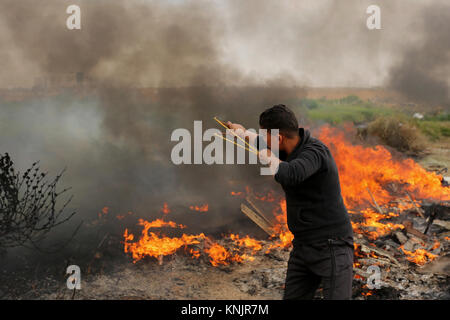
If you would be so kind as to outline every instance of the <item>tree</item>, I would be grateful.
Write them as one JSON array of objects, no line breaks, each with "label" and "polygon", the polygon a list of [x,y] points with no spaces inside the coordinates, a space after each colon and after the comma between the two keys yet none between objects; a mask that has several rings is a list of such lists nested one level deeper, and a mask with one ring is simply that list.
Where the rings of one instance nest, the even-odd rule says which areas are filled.
[{"label": "tree", "polygon": [[72,199],[72,195],[58,207],[57,203],[63,194],[67,192],[69,188],[64,189],[58,193],[57,189],[57,185],[63,174],[64,170],[53,179],[48,179],[48,173],[41,171],[38,162],[33,163],[31,167],[25,171],[22,175],[14,169],[14,164],[7,152],[5,155],[0,155],[0,250],[5,250],[9,247],[14,247],[24,245],[30,242],[34,244],[43,239],[48,232],[54,227],[63,223],[70,219],[76,212],[72,212],[64,217],[64,211]]}]

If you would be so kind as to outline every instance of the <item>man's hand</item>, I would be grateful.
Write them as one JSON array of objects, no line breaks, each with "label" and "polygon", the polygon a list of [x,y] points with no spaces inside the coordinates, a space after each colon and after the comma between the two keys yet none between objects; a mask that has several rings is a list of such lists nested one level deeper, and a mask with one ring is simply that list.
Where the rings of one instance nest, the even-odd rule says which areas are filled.
[{"label": "man's hand", "polygon": [[241,124],[233,123],[229,121],[228,122],[227,120],[226,125],[229,129],[234,130],[240,129],[240,130],[244,131],[246,130]]},{"label": "man's hand", "polygon": [[242,125],[235,123],[228,121],[227,120],[226,125],[230,130],[231,131],[242,138],[243,137],[246,130]]},{"label": "man's hand", "polygon": [[262,164],[268,164],[270,169],[270,172],[273,176],[277,173],[279,165],[281,161],[281,160],[274,155],[269,149],[265,149],[260,151],[258,155],[260,160]]}]

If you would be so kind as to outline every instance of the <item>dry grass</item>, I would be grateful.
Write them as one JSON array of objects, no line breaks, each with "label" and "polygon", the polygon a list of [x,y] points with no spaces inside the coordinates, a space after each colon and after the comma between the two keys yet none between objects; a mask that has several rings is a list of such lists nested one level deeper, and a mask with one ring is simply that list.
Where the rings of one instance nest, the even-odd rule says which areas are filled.
[{"label": "dry grass", "polygon": [[427,140],[420,130],[411,122],[400,117],[380,117],[368,125],[368,134],[379,138],[383,143],[396,149],[401,152],[405,152],[418,155],[423,154],[427,145]]}]

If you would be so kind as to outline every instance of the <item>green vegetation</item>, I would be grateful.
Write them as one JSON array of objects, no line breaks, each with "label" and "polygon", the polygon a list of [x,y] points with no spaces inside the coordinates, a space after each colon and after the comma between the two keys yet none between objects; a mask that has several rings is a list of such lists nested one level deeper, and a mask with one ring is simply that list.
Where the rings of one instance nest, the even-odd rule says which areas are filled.
[{"label": "green vegetation", "polygon": [[425,115],[424,120],[429,121],[439,121],[446,122],[450,121],[450,113],[441,113],[439,114],[429,115]]},{"label": "green vegetation", "polygon": [[349,96],[344,98],[335,100],[317,99],[301,99],[297,108],[303,111],[312,122],[324,122],[336,125],[346,122],[352,122],[356,124],[373,121],[378,117],[393,115],[397,113],[392,109],[387,107],[376,105],[370,102],[365,102],[354,96]]},{"label": "green vegetation", "polygon": [[373,133],[378,132],[377,136],[387,138],[386,131],[393,135],[400,130],[400,123],[405,126],[401,130],[407,137],[399,144],[404,148],[405,141],[409,141],[409,136],[417,136],[419,146],[423,141],[423,135],[433,141],[438,140],[443,137],[450,137],[450,113],[429,114],[425,114],[423,119],[416,119],[412,118],[413,112],[401,111],[388,106],[380,105],[367,101],[363,101],[356,96],[347,96],[346,98],[330,100],[324,98],[318,99],[309,99],[305,98],[293,104],[299,113],[304,115],[312,122],[323,122],[335,125],[341,124],[345,122],[350,122],[355,124],[368,123],[372,124]]},{"label": "green vegetation", "polygon": [[443,113],[436,115],[426,115],[423,120],[415,120],[414,122],[417,127],[426,135],[432,140],[434,141],[438,140],[442,137],[450,137],[450,113]]}]

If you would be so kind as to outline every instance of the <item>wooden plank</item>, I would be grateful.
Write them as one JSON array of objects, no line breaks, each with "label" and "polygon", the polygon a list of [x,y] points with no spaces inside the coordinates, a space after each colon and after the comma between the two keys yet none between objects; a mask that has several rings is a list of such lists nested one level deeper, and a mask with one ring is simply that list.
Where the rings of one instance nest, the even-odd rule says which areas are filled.
[{"label": "wooden plank", "polygon": [[442,227],[448,229],[446,230],[450,230],[450,222],[448,221],[441,220],[437,219],[436,218],[433,222],[433,224],[435,224]]},{"label": "wooden plank", "polygon": [[266,221],[266,223],[270,226],[272,226],[272,224],[259,209],[256,205],[254,200],[255,200],[254,196],[250,195],[249,194],[246,198],[247,202],[251,205],[256,212],[262,219]]},{"label": "wooden plank", "polygon": [[406,194],[413,205],[416,211],[420,216],[420,217],[425,218],[422,212],[417,206],[415,203],[415,202],[412,197],[408,191],[406,191]]},{"label": "wooden plank", "polygon": [[372,251],[379,255],[386,257],[399,267],[400,265],[400,263],[395,259],[393,255],[386,251],[382,249],[368,245],[363,244],[359,244],[361,245],[361,251],[367,253],[368,253],[371,251]]},{"label": "wooden plank", "polygon": [[271,226],[261,217],[251,209],[247,206],[245,204],[241,204],[241,211],[245,214],[256,224],[268,234],[268,235],[272,235],[273,233]]},{"label": "wooden plank", "polygon": [[406,232],[425,241],[429,240],[428,236],[417,230],[413,227],[413,223],[411,222],[412,221],[406,220],[402,223],[405,228]]}]

